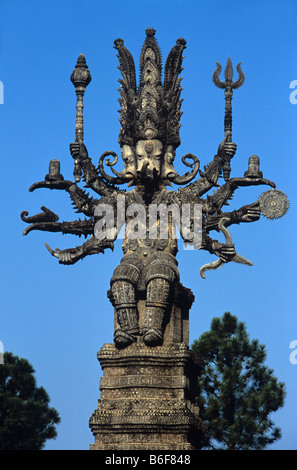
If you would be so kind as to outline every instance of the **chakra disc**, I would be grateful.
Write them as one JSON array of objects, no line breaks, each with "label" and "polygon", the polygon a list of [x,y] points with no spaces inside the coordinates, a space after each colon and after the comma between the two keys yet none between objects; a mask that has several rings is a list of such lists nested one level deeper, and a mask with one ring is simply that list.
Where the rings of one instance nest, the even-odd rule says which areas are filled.
[{"label": "chakra disc", "polygon": [[280,218],[285,215],[289,208],[289,202],[287,196],[282,192],[278,190],[268,190],[261,194],[259,198],[259,202],[261,211],[264,216],[269,219],[272,220]]}]

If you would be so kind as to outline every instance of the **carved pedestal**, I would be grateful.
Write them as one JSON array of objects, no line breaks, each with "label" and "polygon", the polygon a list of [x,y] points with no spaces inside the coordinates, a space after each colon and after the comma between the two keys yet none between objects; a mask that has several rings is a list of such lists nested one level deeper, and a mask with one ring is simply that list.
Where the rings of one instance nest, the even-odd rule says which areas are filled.
[{"label": "carved pedestal", "polygon": [[[188,306],[191,293],[180,286],[181,302],[176,301],[168,318],[164,335],[164,342],[162,346],[150,347],[146,346],[139,336],[139,341],[122,350],[117,349],[114,344],[105,344],[98,353],[98,359],[103,370],[103,375],[100,381],[101,396],[97,408],[90,419],[90,426],[95,438],[95,443],[90,445],[92,450],[194,450],[198,448],[201,434],[201,424],[198,407],[194,403],[199,365],[188,348]],[[139,303],[139,320],[141,325],[143,306]]]}]

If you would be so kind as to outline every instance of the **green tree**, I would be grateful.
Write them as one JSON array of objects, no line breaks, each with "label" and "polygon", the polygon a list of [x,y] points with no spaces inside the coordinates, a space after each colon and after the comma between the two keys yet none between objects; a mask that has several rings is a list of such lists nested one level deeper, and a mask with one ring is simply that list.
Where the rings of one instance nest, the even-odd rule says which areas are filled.
[{"label": "green tree", "polygon": [[250,341],[244,323],[238,321],[236,317],[227,312],[220,318],[214,318],[211,323],[211,329],[193,343],[192,350],[200,356],[204,364],[198,381],[199,391],[197,402],[200,408],[201,417],[207,428],[204,437],[203,448],[228,450],[250,450],[263,449],[277,440],[281,437],[281,430],[273,424],[269,416],[284,404],[285,392],[285,384],[278,381],[273,371],[263,364],[266,358],[265,347],[256,340]]},{"label": "green tree", "polygon": [[59,415],[55,409],[49,407],[49,397],[46,391],[43,387],[37,387],[33,367],[26,359],[18,357],[7,351],[4,355],[4,363],[0,365],[0,450],[41,450],[44,446],[46,440],[55,438],[57,435],[55,424],[60,422]]}]

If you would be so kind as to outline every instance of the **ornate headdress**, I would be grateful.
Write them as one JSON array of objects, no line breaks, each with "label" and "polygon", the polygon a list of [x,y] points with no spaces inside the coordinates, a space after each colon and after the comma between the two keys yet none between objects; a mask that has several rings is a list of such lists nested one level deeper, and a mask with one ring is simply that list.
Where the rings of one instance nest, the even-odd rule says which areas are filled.
[{"label": "ornate headdress", "polygon": [[164,83],[162,84],[161,76],[162,72],[162,64],[161,53],[155,37],[155,30],[149,27],[146,31],[146,38],[140,54],[140,80],[139,87],[137,87],[136,80],[135,64],[132,55],[124,45],[124,41],[120,39],[115,40],[114,45],[118,52],[119,66],[122,75],[119,101],[121,105],[120,114],[121,129],[119,136],[120,145],[134,145],[138,140],[158,139],[165,145],[171,145],[177,148],[180,144],[179,128],[182,112],[180,111],[182,100],[180,100],[181,88],[179,75],[182,70],[183,51],[187,42],[183,39],[178,39],[175,46],[171,50],[166,61],[164,72]]},{"label": "ornate headdress", "polygon": [[[133,147],[138,142],[143,140],[150,141],[154,139],[161,141],[164,147],[172,148],[168,153],[168,161],[164,163],[163,178],[177,184],[187,184],[195,177],[199,169],[199,160],[193,154],[187,154],[182,157],[182,162],[193,170],[180,177],[174,169],[172,162],[174,158],[175,149],[181,144],[179,132],[181,126],[180,121],[182,113],[180,109],[183,100],[180,98],[182,77],[178,77],[182,70],[183,52],[186,47],[185,39],[178,39],[175,46],[169,51],[164,70],[164,81],[162,85],[162,61],[160,49],[155,38],[155,30],[149,27],[146,31],[146,38],[140,54],[140,79],[139,86],[137,86],[135,65],[132,55],[125,46],[123,39],[116,39],[113,46],[118,50],[119,68],[123,77],[119,80],[121,87],[119,88],[120,96],[119,100],[121,107],[119,111],[121,127],[118,141],[121,147],[125,145]],[[101,175],[108,183],[123,184],[128,181],[132,184],[131,175],[134,171],[133,162],[119,174],[113,167],[119,159],[114,152],[107,151],[100,157],[98,169]],[[114,158],[113,163],[106,159],[106,163],[112,171],[116,178],[106,174],[104,168],[104,159],[111,154]],[[187,160],[193,161],[190,164]]]}]

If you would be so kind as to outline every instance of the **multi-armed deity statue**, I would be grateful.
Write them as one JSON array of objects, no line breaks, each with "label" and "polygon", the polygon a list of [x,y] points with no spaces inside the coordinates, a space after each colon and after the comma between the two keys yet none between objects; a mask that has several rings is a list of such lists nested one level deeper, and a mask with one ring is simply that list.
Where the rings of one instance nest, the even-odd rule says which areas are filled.
[{"label": "multi-armed deity statue", "polygon": [[[60,172],[59,160],[51,160],[45,180],[31,185],[30,191],[40,188],[66,190],[77,212],[85,215],[85,219],[68,222],[60,221],[58,216],[43,205],[41,213],[29,217],[26,211],[21,214],[22,220],[30,224],[25,230],[24,235],[33,230],[67,233],[86,237],[86,242],[74,248],[53,250],[47,245],[48,250],[61,264],[70,265],[87,256],[113,248],[116,238],[123,238],[123,258],[114,271],[108,296],[114,307],[115,320],[114,343],[102,345],[97,357],[104,371],[100,381],[101,396],[97,408],[90,419],[90,426],[96,440],[90,447],[96,450],[188,450],[201,448],[201,436],[203,427],[195,401],[200,363],[190,350],[188,328],[189,310],[193,301],[193,294],[180,283],[177,258],[179,235],[185,244],[197,250],[205,250],[216,256],[216,260],[201,267],[200,274],[204,279],[206,270],[215,269],[231,261],[251,265],[252,263],[237,253],[228,229],[233,224],[257,221],[262,214],[269,219],[276,219],[285,214],[289,205],[286,195],[276,189],[275,183],[264,178],[259,168],[259,158],[255,154],[249,157],[247,169],[242,177],[230,177],[231,163],[237,148],[232,141],[232,106],[233,90],[240,87],[245,80],[239,63],[237,67],[238,79],[234,82],[231,60],[227,61],[224,82],[219,79],[221,68],[219,63],[213,77],[214,84],[225,91],[225,106],[224,136],[212,161],[201,170],[198,158],[190,153],[183,156],[181,160],[190,170],[181,177],[174,167],[176,151],[180,144],[181,94],[181,69],[186,41],[179,38],[167,57],[162,81],[161,55],[153,29],[147,29],[145,41],[140,54],[140,81],[137,85],[134,60],[121,39],[115,41],[122,75],[120,93],[120,117],[121,127],[119,137],[123,167],[120,171],[114,170],[119,158],[113,151],[105,151],[99,159],[98,167],[94,165],[83,142],[83,96],[91,78],[84,56],[80,55],[71,77],[77,96],[75,142],[70,144],[70,151],[74,161],[74,181],[64,179]],[[261,194],[257,201],[230,212],[222,210],[240,186],[268,185],[272,187]],[[224,244],[212,238],[211,232],[221,232],[225,238]],[[86,187],[94,191],[94,198],[78,185],[82,176]],[[113,173],[107,174],[105,164]]]},{"label": "multi-armed deity statue", "polygon": [[[117,320],[114,337],[115,344],[122,348],[141,340],[148,346],[162,345],[164,314],[171,306],[174,287],[179,281],[176,225],[184,242],[215,255],[219,259],[202,267],[200,273],[203,278],[206,270],[217,268],[228,262],[252,264],[236,252],[228,227],[234,224],[257,221],[262,214],[271,219],[281,217],[289,207],[286,196],[275,188],[275,184],[264,178],[259,168],[259,159],[255,154],[249,158],[248,168],[243,177],[230,177],[230,163],[236,152],[236,145],[232,141],[232,109],[231,104],[233,91],[244,83],[244,76],[238,63],[238,79],[234,83],[231,59],[227,63],[224,82],[219,79],[221,68],[219,63],[212,79],[216,86],[225,90],[225,134],[212,161],[201,170],[198,158],[190,153],[182,157],[182,162],[191,169],[181,177],[174,168],[176,150],[180,144],[181,92],[181,69],[186,41],[180,38],[171,50],[165,63],[163,83],[162,74],[161,54],[153,30],[148,28],[140,56],[140,81],[137,86],[134,60],[121,39],[117,39],[114,44],[117,49],[122,77],[120,81],[120,119],[121,125],[119,140],[124,168],[119,172],[114,169],[119,157],[113,152],[107,151],[101,155],[97,168],[92,162],[83,141],[83,95],[91,77],[83,55],[80,56],[71,77],[76,90],[77,99],[76,137],[69,150],[75,162],[74,176],[76,181],[65,180],[60,173],[59,160],[52,160],[44,181],[33,184],[30,191],[40,188],[60,189],[68,192],[76,211],[85,215],[86,219],[69,222],[59,222],[59,217],[43,205],[41,213],[29,218],[27,212],[22,212],[22,219],[31,224],[23,233],[35,230],[68,233],[87,237],[86,242],[75,248],[53,250],[47,245],[50,252],[63,264],[71,265],[88,255],[104,252],[106,248],[111,248],[125,222],[126,228],[123,244],[124,256],[112,275],[109,297],[115,309]],[[239,186],[268,185],[272,188],[261,195],[258,201],[230,212],[222,210]],[[187,231],[170,211],[166,213],[168,224],[165,236],[161,229],[162,210],[152,224],[150,213],[151,207],[188,209]],[[139,327],[139,314],[136,306],[139,298],[145,299],[145,310],[143,326]],[[96,197],[90,196],[78,185],[82,175],[86,186],[96,193]],[[225,244],[212,239],[210,235],[212,231],[224,233]],[[133,208],[142,208],[142,220]],[[114,175],[108,175],[104,167],[105,162]],[[212,195],[206,195],[212,188],[216,188]],[[224,181],[221,185],[218,180],[223,174]],[[180,187],[175,191],[171,186],[175,184]],[[119,189],[119,185],[127,185],[126,189]],[[107,156],[112,156],[114,161],[107,160]],[[202,210],[194,211],[198,205]]]}]

